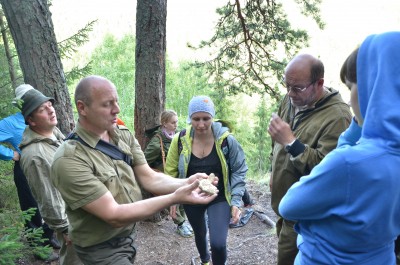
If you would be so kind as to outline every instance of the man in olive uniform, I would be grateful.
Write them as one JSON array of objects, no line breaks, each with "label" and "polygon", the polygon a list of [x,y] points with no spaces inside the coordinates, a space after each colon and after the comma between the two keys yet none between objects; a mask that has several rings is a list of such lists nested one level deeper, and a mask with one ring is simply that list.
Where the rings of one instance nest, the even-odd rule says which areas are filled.
[{"label": "man in olive uniform", "polygon": [[[117,92],[115,86],[111,81],[99,76],[90,76],[81,80],[77,86],[75,93],[75,102],[79,117],[75,131],[70,140],[65,141],[57,151],[52,166],[52,181],[59,190],[67,205],[67,212],[71,228],[70,235],[78,255],[85,264],[132,264],[136,253],[135,244],[135,223],[148,217],[165,208],[177,203],[205,204],[214,199],[216,195],[206,195],[198,190],[199,178],[207,178],[207,174],[196,174],[187,179],[176,179],[151,169],[147,163],[144,155],[138,142],[126,127],[116,126],[117,116],[120,111]],[[154,194],[168,194],[142,200],[139,182],[144,189]]]}]

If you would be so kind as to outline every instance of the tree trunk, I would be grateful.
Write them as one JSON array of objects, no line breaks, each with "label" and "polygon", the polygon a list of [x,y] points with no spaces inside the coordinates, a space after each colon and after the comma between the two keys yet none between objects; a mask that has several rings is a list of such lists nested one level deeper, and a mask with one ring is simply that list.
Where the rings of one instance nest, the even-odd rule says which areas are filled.
[{"label": "tree trunk", "polygon": [[9,73],[12,86],[14,90],[17,86],[17,80],[16,78],[14,65],[11,52],[10,50],[8,37],[7,34],[7,29],[5,23],[4,25],[3,13],[0,9],[0,28],[3,41],[3,43],[8,64]]},{"label": "tree trunk", "polygon": [[[166,16],[167,0],[155,0],[151,1],[145,0],[137,0],[136,27],[136,45],[135,58],[136,62],[135,83],[135,107],[134,122],[135,134],[142,148],[145,149],[145,130],[151,128],[159,124],[160,115],[165,107],[165,63],[166,41]],[[157,222],[161,220],[161,213],[157,213],[147,220]],[[148,198],[154,196],[142,189],[143,198]]]},{"label": "tree trunk", "polygon": [[24,82],[31,85],[43,93],[47,96],[54,97],[56,101],[55,108],[58,120],[58,126],[64,134],[68,133],[74,128],[74,123],[71,102],[66,84],[63,68],[60,57],[50,11],[48,7],[47,0],[34,0],[30,1],[22,0],[0,0],[6,18],[11,32],[18,55],[20,64],[24,77]]},{"label": "tree trunk", "polygon": [[159,124],[160,113],[165,109],[165,64],[166,42],[166,24],[167,4],[167,0],[155,0],[151,1],[145,0],[137,0],[136,27],[136,52],[135,57],[136,61],[135,84],[135,108],[134,121],[135,135],[143,149],[145,148],[145,130],[153,127]]}]

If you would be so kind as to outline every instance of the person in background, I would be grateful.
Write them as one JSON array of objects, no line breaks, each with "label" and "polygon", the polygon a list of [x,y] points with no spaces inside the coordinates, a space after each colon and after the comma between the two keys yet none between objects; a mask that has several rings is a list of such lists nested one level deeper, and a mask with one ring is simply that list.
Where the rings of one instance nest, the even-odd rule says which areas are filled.
[{"label": "person in background", "polygon": [[[52,166],[52,181],[63,197],[67,206],[67,212],[70,223],[70,234],[74,247],[84,264],[88,265],[123,264],[132,264],[136,254],[135,242],[136,232],[136,222],[147,218],[157,212],[175,203],[202,204],[209,203],[218,195],[208,195],[200,191],[198,187],[200,179],[208,178],[206,174],[195,174],[188,179],[176,179],[151,169],[147,163],[138,141],[125,126],[116,126],[118,115],[120,111],[116,87],[110,80],[100,76],[88,76],[79,81],[75,91],[75,103],[79,118],[73,134],[57,149]],[[141,193],[141,186],[147,191],[158,196],[143,200]]]},{"label": "person in background", "polygon": [[124,122],[125,121],[123,121],[119,118],[117,116],[117,125],[119,125],[126,126]]},{"label": "person in background", "polygon": [[60,256],[60,265],[68,265],[72,264],[77,265],[81,264],[71,244],[68,234],[68,220],[65,211],[65,205],[60,193],[53,185],[50,180],[50,167],[56,150],[65,137],[57,127],[57,117],[53,106],[55,99],[45,96],[39,91],[32,88],[22,96],[22,112],[25,122],[28,126],[25,130],[20,144],[21,154],[21,168],[27,177],[29,185],[36,200],[43,218],[50,228],[56,231],[57,240],[61,243]]},{"label": "person in background", "polygon": [[[22,137],[22,135],[26,127],[23,115],[22,115],[20,111],[1,120],[0,121],[0,142],[9,145],[0,145],[0,159],[7,161],[14,160],[14,182],[16,186],[21,211],[25,211],[31,208],[36,208],[35,213],[31,218],[31,220],[25,223],[25,229],[36,229],[41,227],[43,230],[43,245],[49,245],[55,249],[59,249],[60,245],[57,239],[53,235],[53,230],[48,227],[47,223],[43,222],[36,200],[33,196],[25,175],[24,174],[20,166],[20,155],[21,151],[19,147]],[[28,91],[33,88],[31,86],[23,84],[17,87],[15,91],[16,96],[12,102],[15,107],[18,107],[22,96]]]},{"label": "person in background", "polygon": [[[222,121],[214,121],[215,111],[213,101],[208,96],[197,96],[192,98],[189,104],[188,126],[184,135],[180,133],[175,135],[172,141],[167,158],[165,172],[170,175],[184,180],[191,175],[200,172],[208,174],[214,173],[221,180],[218,184],[219,193],[215,200],[206,205],[193,205],[183,204],[186,214],[194,232],[196,245],[202,264],[209,264],[211,259],[213,265],[223,265],[227,260],[227,238],[230,221],[235,224],[239,221],[241,213],[240,208],[245,188],[245,176],[248,169],[245,160],[245,155],[240,145]],[[211,249],[211,256],[208,248],[207,222]],[[227,144],[224,148],[222,144],[226,138]]]},{"label": "person in background", "polygon": [[[172,110],[166,110],[161,113],[160,120],[160,125],[152,129],[152,133],[153,135],[146,147],[144,154],[148,164],[152,168],[164,172],[164,168],[165,162],[172,139],[176,131],[178,123],[178,117],[176,112]],[[193,236],[192,228],[188,222],[186,222],[186,216],[182,205],[175,205],[170,207],[170,215],[177,226],[177,233],[183,237],[189,237]]]},{"label": "person in background", "polygon": [[[393,265],[397,262],[394,251],[394,241],[400,233],[400,179],[398,175],[400,167],[400,155],[398,151],[400,147],[400,117],[398,109],[400,98],[400,51],[400,32],[387,32],[368,36],[357,50],[350,55],[343,66],[342,71],[346,85],[351,89],[351,105],[355,115],[351,125],[341,136],[338,147],[325,157],[323,161],[297,183],[292,186],[282,200],[279,209],[284,218],[297,221],[295,228],[299,235],[298,242],[299,252],[296,258],[296,264],[360,264],[369,265],[378,264]],[[356,71],[356,79],[351,77]]]},{"label": "person in background", "polygon": [[301,54],[294,57],[286,67],[283,83],[288,91],[281,103],[277,114],[273,113],[268,130],[272,140],[272,153],[271,160],[272,170],[270,178],[271,200],[271,205],[278,217],[276,228],[278,239],[278,265],[292,265],[298,251],[296,244],[297,233],[292,229],[295,223],[282,217],[278,209],[279,203],[289,188],[303,176],[308,174],[328,153],[336,147],[339,135],[349,126],[352,116],[349,107],[342,99],[338,91],[324,86],[324,65],[320,60],[308,54]]}]

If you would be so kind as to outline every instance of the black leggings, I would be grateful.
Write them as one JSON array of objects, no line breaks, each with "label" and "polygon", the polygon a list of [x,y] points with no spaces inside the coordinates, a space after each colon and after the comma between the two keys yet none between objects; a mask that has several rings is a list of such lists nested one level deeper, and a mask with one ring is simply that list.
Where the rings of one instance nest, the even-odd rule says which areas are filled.
[{"label": "black leggings", "polygon": [[208,227],[212,257],[212,261],[214,265],[224,265],[227,259],[227,249],[226,245],[230,218],[230,205],[225,201],[223,201],[207,205],[184,205],[184,209],[187,217],[193,229],[195,237],[195,242],[202,262],[208,262],[210,259],[210,254],[208,248],[208,244],[206,220],[206,213],[207,211]]},{"label": "black leggings", "polygon": [[35,216],[34,214],[30,221],[24,225],[28,228],[38,228],[42,226],[42,218],[38,209],[37,203],[33,196],[30,188],[28,184],[27,179],[22,170],[18,161],[16,161],[14,165],[14,181],[16,186],[21,210],[25,211],[31,208],[36,208]]}]

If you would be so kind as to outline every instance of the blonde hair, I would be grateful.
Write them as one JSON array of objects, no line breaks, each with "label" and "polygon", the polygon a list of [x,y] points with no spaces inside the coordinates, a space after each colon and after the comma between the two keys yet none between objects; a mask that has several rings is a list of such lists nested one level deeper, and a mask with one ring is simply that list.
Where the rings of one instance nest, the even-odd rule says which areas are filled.
[{"label": "blonde hair", "polygon": [[172,110],[166,110],[162,112],[160,118],[160,122],[162,126],[163,124],[168,122],[172,117],[177,116],[178,116],[176,112]]}]

